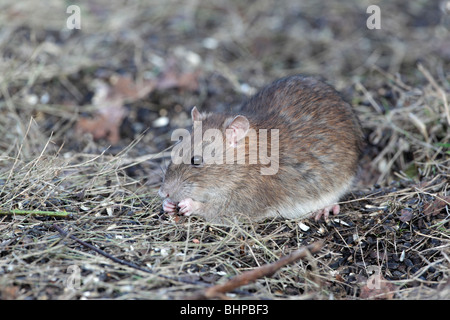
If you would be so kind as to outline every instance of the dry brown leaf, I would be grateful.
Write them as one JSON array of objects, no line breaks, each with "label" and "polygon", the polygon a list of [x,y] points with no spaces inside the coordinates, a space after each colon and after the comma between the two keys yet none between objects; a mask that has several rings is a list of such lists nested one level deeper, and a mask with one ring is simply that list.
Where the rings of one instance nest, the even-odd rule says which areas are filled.
[{"label": "dry brown leaf", "polygon": [[76,127],[77,132],[82,133],[91,133],[95,139],[106,138],[112,144],[117,144],[120,138],[119,132],[120,126],[126,114],[126,110],[124,106],[125,101],[131,102],[142,98],[152,91],[155,86],[154,81],[146,81],[139,83],[135,83],[129,75],[113,75],[110,79],[110,84],[99,81],[95,84],[95,94],[93,98],[93,104],[98,107],[97,112],[92,119],[84,118],[80,118]]},{"label": "dry brown leaf", "polygon": [[426,202],[425,205],[424,214],[434,216],[440,213],[440,211],[446,207],[450,201],[450,196],[442,196],[439,198],[436,197],[433,201],[429,202]]},{"label": "dry brown leaf", "polygon": [[199,71],[180,72],[176,69],[175,62],[167,63],[166,69],[159,78],[136,82],[128,75],[113,75],[109,80],[109,84],[98,80],[95,85],[95,93],[93,99],[93,104],[98,107],[97,112],[92,118],[80,118],[77,123],[76,130],[79,133],[91,133],[95,139],[105,138],[113,145],[118,143],[120,138],[120,126],[126,115],[125,102],[133,102],[143,98],[155,89],[164,90],[171,88],[179,88],[195,91],[198,87],[198,83]]},{"label": "dry brown leaf", "polygon": [[117,75],[111,77],[110,81],[112,85],[112,89],[111,96],[121,97],[125,100],[135,101],[144,97],[154,89],[155,85],[154,80],[146,80],[138,82],[134,82],[130,76],[126,75]]},{"label": "dry brown leaf", "polygon": [[122,121],[125,115],[125,111],[123,107],[123,102],[120,98],[115,100],[110,100],[107,106],[99,110],[98,114],[91,119],[87,118],[80,118],[77,123],[77,127],[76,128],[77,132],[88,132],[92,134],[95,139],[107,138],[110,143],[114,144],[118,143],[120,137],[119,132],[119,128]]},{"label": "dry brown leaf", "polygon": [[185,89],[191,91],[197,90],[199,85],[198,80],[200,73],[199,69],[188,70],[182,71],[180,67],[177,64],[175,59],[169,58],[164,71],[158,79],[156,86],[158,90],[165,90],[173,88]]},{"label": "dry brown leaf", "polygon": [[338,273],[335,277],[336,281],[343,283],[345,283],[345,281],[341,275],[339,274]]},{"label": "dry brown leaf", "polygon": [[393,299],[396,290],[396,286],[392,283],[386,280],[381,274],[378,273],[368,278],[365,286],[361,288],[360,298],[365,299],[383,299],[388,300]]},{"label": "dry brown leaf", "polygon": [[403,222],[406,222],[411,221],[411,220],[413,216],[413,211],[410,209],[403,209],[400,211],[400,215],[399,220]]},{"label": "dry brown leaf", "polygon": [[0,296],[1,300],[16,300],[19,294],[19,287],[17,286],[10,286],[3,288],[0,292]]}]

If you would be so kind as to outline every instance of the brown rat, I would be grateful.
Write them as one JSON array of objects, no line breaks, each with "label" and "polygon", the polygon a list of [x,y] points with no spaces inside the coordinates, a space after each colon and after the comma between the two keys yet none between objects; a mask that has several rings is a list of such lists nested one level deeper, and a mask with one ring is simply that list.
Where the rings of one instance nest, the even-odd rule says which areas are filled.
[{"label": "brown rat", "polygon": [[[246,101],[238,115],[213,113],[201,113],[194,107],[191,113],[194,126],[191,136],[184,136],[181,142],[174,146],[172,161],[168,167],[159,194],[164,199],[163,206],[164,211],[174,215],[178,210],[181,215],[198,215],[211,222],[228,223],[239,217],[254,221],[269,217],[299,218],[315,215],[317,221],[322,216],[328,217],[330,211],[337,215],[340,206],[335,203],[349,190],[356,175],[363,140],[361,127],[353,109],[332,87],[311,77],[298,75],[280,79],[265,87]],[[212,140],[210,131],[221,134]],[[230,157],[235,151],[238,155]]]}]

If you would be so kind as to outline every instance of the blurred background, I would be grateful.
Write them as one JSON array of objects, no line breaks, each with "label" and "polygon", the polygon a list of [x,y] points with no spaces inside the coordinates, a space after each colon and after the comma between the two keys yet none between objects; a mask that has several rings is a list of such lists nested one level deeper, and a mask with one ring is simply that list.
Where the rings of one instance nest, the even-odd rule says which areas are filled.
[{"label": "blurred background", "polygon": [[[334,1],[267,0],[64,1],[0,0],[0,299],[127,299],[182,298],[201,287],[167,279],[177,277],[215,284],[241,272],[274,261],[305,244],[322,239],[327,243],[322,253],[285,268],[247,287],[253,298],[350,299],[415,299],[449,297],[448,213],[450,170],[450,36],[450,1],[432,0],[356,0]],[[342,202],[340,218],[329,223],[277,219],[253,226],[223,228],[203,223],[201,219],[173,217],[161,213],[161,202],[155,193],[161,181],[172,130],[190,125],[190,110],[194,105],[203,111],[237,110],[243,99],[277,78],[299,73],[314,75],[336,87],[358,112],[367,140],[362,158],[359,184]],[[148,267],[166,280],[112,262],[55,232],[54,222],[72,234],[116,257]],[[66,279],[72,266],[79,266],[82,278],[81,290],[68,290]],[[387,280],[381,292],[366,287],[375,265]],[[366,10],[373,4],[380,9],[380,30],[366,27],[374,22],[376,12]]]},{"label": "blurred background", "polygon": [[[397,177],[413,177],[427,175],[426,168],[419,172],[416,164],[431,159],[437,160],[448,154],[448,106],[444,100],[449,93],[450,29],[450,2],[437,0],[395,1],[223,1],[48,1],[44,2],[2,0],[0,7],[0,156],[15,158],[21,145],[20,157],[31,158],[40,154],[45,146],[45,153],[117,153],[139,137],[140,143],[129,154],[134,157],[157,153],[170,146],[170,132],[175,128],[189,125],[189,111],[195,104],[200,110],[217,111],[238,108],[242,100],[276,78],[298,73],[315,75],[335,86],[358,111],[368,139],[368,147],[365,152],[363,181],[370,183],[388,183]],[[145,174],[151,183],[158,183],[160,176],[149,174],[156,166],[141,164],[129,169],[129,175]],[[380,29],[369,29],[366,24],[372,14],[366,11],[371,4],[380,7]],[[71,29],[75,12],[67,9],[72,5],[78,5],[80,29]]]}]

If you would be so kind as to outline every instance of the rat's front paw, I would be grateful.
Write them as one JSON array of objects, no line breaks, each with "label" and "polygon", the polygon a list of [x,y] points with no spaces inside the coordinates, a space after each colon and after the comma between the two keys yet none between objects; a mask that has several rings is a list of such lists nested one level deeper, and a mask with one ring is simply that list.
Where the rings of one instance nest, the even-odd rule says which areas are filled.
[{"label": "rat's front paw", "polygon": [[190,198],[187,198],[179,202],[178,206],[179,208],[179,212],[181,215],[188,216],[199,209],[201,205],[201,203],[195,201]]},{"label": "rat's front paw", "polygon": [[172,215],[176,213],[177,213],[177,204],[169,199],[165,199],[163,202],[163,208],[164,212],[168,213]]},{"label": "rat's front paw", "polygon": [[322,209],[315,212],[314,213],[313,215],[315,216],[315,221],[319,221],[322,216],[324,217],[324,220],[327,220],[330,212],[333,212],[334,216],[338,214],[340,210],[340,206],[337,204],[335,205],[328,206]]}]

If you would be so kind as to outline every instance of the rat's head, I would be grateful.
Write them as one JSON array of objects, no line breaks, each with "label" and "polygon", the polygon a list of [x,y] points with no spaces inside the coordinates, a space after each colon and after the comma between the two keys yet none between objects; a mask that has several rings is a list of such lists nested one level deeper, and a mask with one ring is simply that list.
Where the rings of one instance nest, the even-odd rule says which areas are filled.
[{"label": "rat's head", "polygon": [[[172,135],[172,140],[179,140],[173,147],[171,155],[171,162],[166,171],[163,183],[158,194],[163,198],[169,198],[172,202],[177,203],[186,198],[191,198],[196,201],[205,202],[212,197],[225,196],[228,190],[232,189],[234,185],[233,180],[240,170],[236,170],[235,151],[248,133],[250,126],[248,119],[243,115],[233,116],[222,114],[200,113],[195,106],[191,112],[193,125],[191,131],[176,129]],[[231,160],[230,154],[234,155]]]}]

